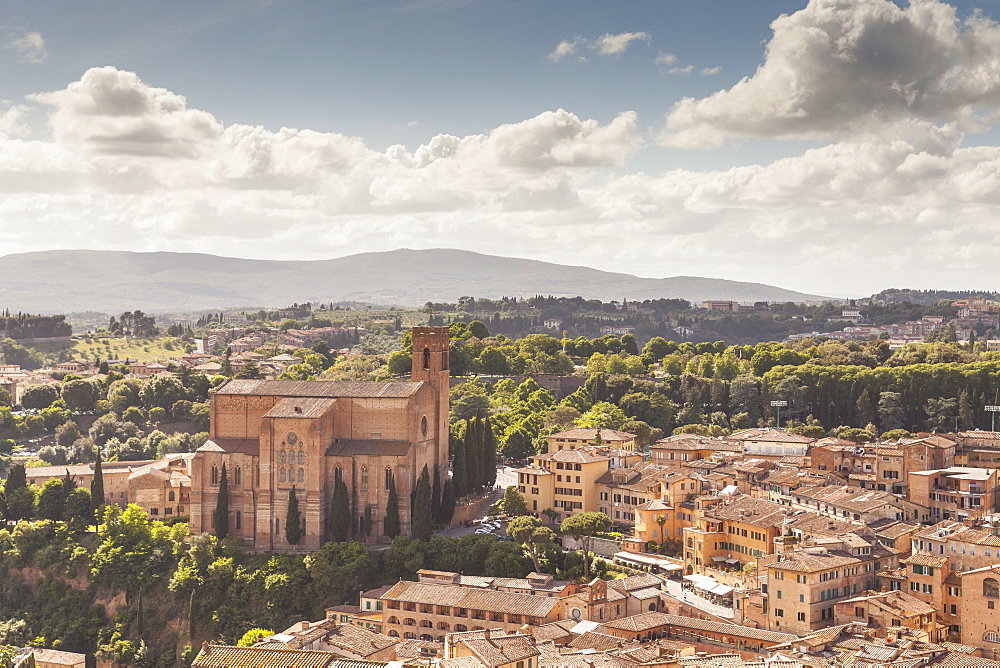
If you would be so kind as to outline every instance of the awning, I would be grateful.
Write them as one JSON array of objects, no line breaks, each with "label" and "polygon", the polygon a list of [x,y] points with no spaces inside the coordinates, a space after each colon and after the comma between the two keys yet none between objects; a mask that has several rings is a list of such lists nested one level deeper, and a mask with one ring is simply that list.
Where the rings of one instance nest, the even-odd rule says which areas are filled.
[{"label": "awning", "polygon": [[711,559],[715,562],[724,562],[728,561],[726,557],[718,556],[712,556]]},{"label": "awning", "polygon": [[719,583],[711,589],[712,593],[719,595],[727,595],[732,592],[735,588]]}]

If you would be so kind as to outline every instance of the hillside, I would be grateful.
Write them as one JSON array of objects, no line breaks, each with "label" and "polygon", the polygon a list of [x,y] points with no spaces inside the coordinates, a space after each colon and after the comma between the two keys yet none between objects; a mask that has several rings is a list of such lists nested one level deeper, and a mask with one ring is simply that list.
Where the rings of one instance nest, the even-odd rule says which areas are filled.
[{"label": "hillside", "polygon": [[463,295],[489,298],[546,294],[607,300],[626,298],[632,300],[681,297],[696,303],[710,298],[739,301],[819,301],[825,298],[762,284],[698,277],[645,278],[581,267],[447,249],[413,250],[401,249],[314,261],[281,261],[242,259],[190,253],[71,250],[33,252],[0,257],[0,306],[15,311],[50,313],[102,310],[111,312],[139,309],[149,312],[284,305],[295,302],[359,301],[383,304],[418,305],[428,301],[453,301]]}]

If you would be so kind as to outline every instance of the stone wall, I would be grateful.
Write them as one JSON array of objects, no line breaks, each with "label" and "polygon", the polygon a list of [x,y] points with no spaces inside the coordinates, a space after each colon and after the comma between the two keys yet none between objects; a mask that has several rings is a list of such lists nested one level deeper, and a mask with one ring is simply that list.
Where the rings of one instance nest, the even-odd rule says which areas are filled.
[{"label": "stone wall", "polygon": [[[613,558],[614,554],[622,550],[620,544],[615,540],[599,538],[595,538],[590,541],[590,548],[592,552],[598,556],[609,559]],[[582,549],[582,542],[570,536],[562,536],[562,547],[569,550]]]}]

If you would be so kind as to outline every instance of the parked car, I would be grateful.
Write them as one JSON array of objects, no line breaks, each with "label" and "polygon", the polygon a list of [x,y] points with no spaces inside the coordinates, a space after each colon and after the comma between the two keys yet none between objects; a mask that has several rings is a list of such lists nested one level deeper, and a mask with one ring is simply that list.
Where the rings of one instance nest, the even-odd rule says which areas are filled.
[{"label": "parked car", "polygon": [[484,528],[480,528],[475,531],[475,534],[491,534],[492,536],[492,530]]}]

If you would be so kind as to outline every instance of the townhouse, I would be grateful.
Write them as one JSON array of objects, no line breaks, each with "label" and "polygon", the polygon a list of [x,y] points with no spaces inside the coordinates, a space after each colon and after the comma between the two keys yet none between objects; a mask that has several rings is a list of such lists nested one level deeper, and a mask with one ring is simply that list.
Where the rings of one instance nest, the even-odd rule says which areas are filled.
[{"label": "townhouse", "polygon": [[696,501],[696,520],[694,525],[683,529],[683,555],[686,574],[703,573],[707,567],[741,567],[773,552],[775,538],[781,535],[782,524],[788,511],[785,507],[765,500],[738,495],[730,500],[717,496],[713,497],[699,497]]},{"label": "townhouse", "polygon": [[922,519],[934,521],[952,519],[962,520],[968,517],[977,517],[1000,510],[1000,471],[996,469],[952,466],[942,469],[915,471],[909,473],[909,497],[911,501],[924,507],[926,514]]}]

